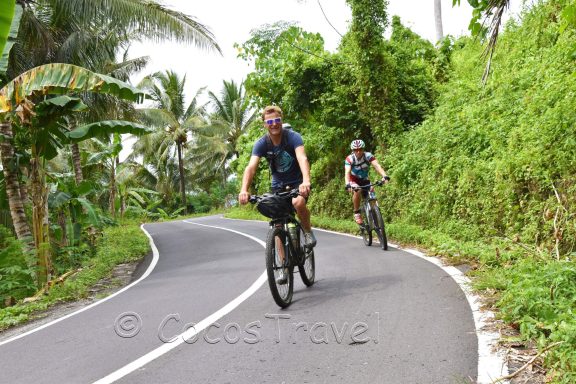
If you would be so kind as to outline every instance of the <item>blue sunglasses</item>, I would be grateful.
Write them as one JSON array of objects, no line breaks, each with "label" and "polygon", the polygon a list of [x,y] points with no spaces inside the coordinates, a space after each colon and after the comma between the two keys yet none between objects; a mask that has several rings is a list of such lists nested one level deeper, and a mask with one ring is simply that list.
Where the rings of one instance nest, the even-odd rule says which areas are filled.
[{"label": "blue sunglasses", "polygon": [[278,124],[282,122],[282,119],[280,118],[277,118],[273,119],[265,120],[265,123],[269,126],[273,125],[274,124]]}]

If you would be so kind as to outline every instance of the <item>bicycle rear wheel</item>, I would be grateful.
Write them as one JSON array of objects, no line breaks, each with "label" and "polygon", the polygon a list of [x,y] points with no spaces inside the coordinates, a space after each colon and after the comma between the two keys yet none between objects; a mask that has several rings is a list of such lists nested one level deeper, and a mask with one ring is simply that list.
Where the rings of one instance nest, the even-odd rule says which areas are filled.
[{"label": "bicycle rear wheel", "polygon": [[370,223],[370,218],[369,207],[365,205],[364,205],[362,209],[362,214],[363,222],[360,226],[361,231],[364,243],[367,246],[371,246],[373,238]]},{"label": "bicycle rear wheel", "polygon": [[380,245],[383,250],[387,250],[388,248],[384,222],[380,211],[378,206],[374,205],[372,208],[372,212],[373,218],[374,228],[380,242]]},{"label": "bicycle rear wheel", "polygon": [[301,227],[299,233],[300,252],[304,252],[301,256],[301,260],[302,262],[298,265],[298,269],[302,280],[307,287],[313,286],[315,279],[315,263],[314,252],[313,248],[309,249],[305,248],[305,242],[304,233]]},{"label": "bicycle rear wheel", "polygon": [[[271,293],[277,305],[283,308],[289,306],[292,300],[293,292],[293,267],[290,266],[289,259],[289,249],[285,245],[286,234],[283,229],[278,227],[274,227],[269,230],[266,245],[266,266],[268,281]],[[285,284],[281,284],[276,281],[284,274],[286,274],[287,280]]]}]

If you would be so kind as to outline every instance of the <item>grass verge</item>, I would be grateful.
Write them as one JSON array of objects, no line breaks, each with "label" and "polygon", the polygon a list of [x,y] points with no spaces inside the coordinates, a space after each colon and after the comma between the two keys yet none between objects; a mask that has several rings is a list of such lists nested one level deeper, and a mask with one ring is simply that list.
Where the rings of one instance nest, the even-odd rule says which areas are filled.
[{"label": "grass verge", "polygon": [[140,228],[140,223],[135,221],[124,221],[118,226],[106,228],[97,246],[97,251],[94,257],[86,261],[80,270],[62,282],[55,285],[43,295],[33,302],[20,302],[13,306],[0,309],[0,330],[23,323],[35,317],[42,311],[57,303],[76,300],[87,297],[89,288],[100,280],[109,276],[115,266],[119,264],[137,261],[144,257],[150,250],[149,240]]}]

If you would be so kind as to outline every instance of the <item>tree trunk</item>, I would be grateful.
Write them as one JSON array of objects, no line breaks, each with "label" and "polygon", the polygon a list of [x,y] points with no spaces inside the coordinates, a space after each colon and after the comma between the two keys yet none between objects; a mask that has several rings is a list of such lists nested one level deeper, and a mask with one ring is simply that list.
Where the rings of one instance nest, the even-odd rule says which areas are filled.
[{"label": "tree trunk", "polygon": [[78,143],[72,143],[71,146],[73,165],[75,177],[76,185],[78,185],[83,181],[83,177],[81,165],[81,157]]},{"label": "tree trunk", "polygon": [[184,168],[183,164],[182,153],[182,143],[178,141],[177,145],[178,161],[179,167],[180,181],[180,185],[181,201],[184,208],[184,214],[187,214],[187,203],[185,189]]},{"label": "tree trunk", "polygon": [[436,38],[437,42],[441,40],[444,36],[443,35],[442,14],[441,13],[441,0],[434,0],[434,10],[435,20],[436,34]]},{"label": "tree trunk", "polygon": [[123,218],[124,218],[125,211],[126,209],[126,204],[125,199],[121,194],[120,197],[120,217]]},{"label": "tree trunk", "polygon": [[64,247],[68,246],[67,231],[67,219],[64,210],[60,209],[58,213],[58,224],[61,228],[62,234],[60,241],[60,247]]},{"label": "tree trunk", "polygon": [[51,255],[49,234],[48,211],[48,189],[46,186],[45,177],[42,160],[38,154],[36,146],[32,144],[31,175],[31,193],[33,208],[33,215],[32,219],[34,231],[33,230],[34,239],[37,255],[37,283],[39,288],[43,287],[50,279],[51,265]]},{"label": "tree trunk", "polygon": [[[30,201],[29,198],[28,187],[26,182],[20,182],[20,194],[21,200],[25,206]],[[26,167],[20,167],[20,174],[26,178],[26,180],[29,180],[29,175],[30,173],[28,168]]]},{"label": "tree trunk", "polygon": [[110,181],[109,188],[109,209],[111,214],[114,218],[116,217],[115,204],[116,192],[115,171],[116,167],[116,163],[115,159],[111,159]]},{"label": "tree trunk", "polygon": [[4,136],[4,140],[0,141],[0,153],[3,169],[6,189],[12,222],[18,239],[21,240],[29,241],[32,235],[26,216],[23,202],[21,194],[21,189],[16,170],[15,161],[15,152],[12,143],[13,134],[10,122],[0,123],[0,134]]}]

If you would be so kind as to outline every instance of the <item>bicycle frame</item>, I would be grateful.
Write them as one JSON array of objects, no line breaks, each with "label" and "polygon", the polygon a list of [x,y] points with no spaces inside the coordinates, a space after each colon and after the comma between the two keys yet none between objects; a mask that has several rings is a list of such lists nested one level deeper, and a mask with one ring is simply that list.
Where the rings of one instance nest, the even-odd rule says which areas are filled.
[{"label": "bicycle frame", "polygon": [[[302,248],[300,245],[300,239],[294,239],[288,228],[288,224],[293,223],[296,227],[296,233],[300,234],[303,230],[300,222],[296,219],[294,210],[293,212],[282,217],[274,218],[268,222],[271,229],[275,227],[281,227],[283,232],[285,235],[285,244],[283,244],[285,252],[288,251],[287,258],[285,254],[287,260],[286,267],[291,267],[296,266],[303,261],[304,253]],[[295,197],[299,195],[299,191],[295,189],[290,191],[275,193],[278,195],[289,197]],[[256,204],[262,196],[253,196],[249,201]],[[295,240],[298,240],[298,247],[297,250],[294,246]]]},{"label": "bicycle frame", "polygon": [[362,200],[361,205],[363,209],[365,215],[366,221],[363,225],[367,225],[369,230],[375,229],[374,228],[371,217],[372,217],[371,213],[373,209],[373,206],[378,206],[378,200],[374,191],[373,186],[381,186],[382,184],[381,182],[377,182],[354,188],[352,189],[355,191],[360,191]]},{"label": "bicycle frame", "polygon": [[372,231],[375,231],[380,241],[383,250],[387,250],[387,239],[384,222],[381,215],[376,195],[373,188],[376,185],[381,186],[383,183],[379,181],[378,182],[354,188],[355,191],[362,191],[362,201],[361,205],[364,217],[363,223],[360,226],[361,231],[365,245],[370,246],[372,243]]},{"label": "bicycle frame", "polygon": [[[296,266],[304,284],[308,287],[314,285],[315,271],[314,251],[305,247],[301,242],[304,238],[302,225],[296,218],[294,209],[285,209],[269,196],[250,196],[249,202],[259,204],[265,202],[268,197],[268,204],[260,212],[266,216],[272,218],[269,222],[269,229],[266,242],[266,270],[269,286],[274,300],[280,307],[285,308],[291,304],[294,285],[294,270]],[[299,195],[299,191],[295,189],[288,192],[282,192],[276,193],[277,196],[293,198]],[[274,217],[278,211],[280,216]],[[278,210],[273,213],[274,208]]]},{"label": "bicycle frame", "polygon": [[[285,252],[287,249],[289,254],[284,256],[287,258],[286,268],[287,267],[297,266],[302,260],[302,248],[300,245],[300,239],[293,239],[293,237],[289,230],[288,225],[290,222],[296,226],[296,233],[299,234],[302,228],[300,222],[292,215],[286,217],[271,220],[269,223],[270,228],[277,227],[281,227],[285,235],[285,243],[283,244]],[[297,249],[294,247],[294,243],[299,244]]]},{"label": "bicycle frame", "polygon": [[[362,196],[362,204],[364,205],[365,211],[367,215],[369,214],[371,215],[372,209],[373,211],[373,206],[378,206],[378,202],[374,192],[372,191],[368,191],[368,197]],[[373,228],[372,221],[368,220],[369,225]]]}]

